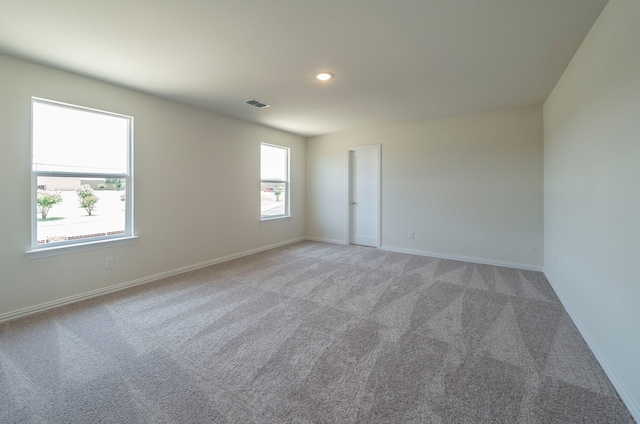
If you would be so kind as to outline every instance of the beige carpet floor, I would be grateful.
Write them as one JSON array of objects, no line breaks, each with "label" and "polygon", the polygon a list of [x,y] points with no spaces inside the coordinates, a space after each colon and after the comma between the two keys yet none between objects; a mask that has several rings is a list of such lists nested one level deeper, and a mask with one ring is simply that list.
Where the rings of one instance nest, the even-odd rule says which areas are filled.
[{"label": "beige carpet floor", "polygon": [[0,423],[634,423],[632,418],[558,300],[543,273],[381,251],[364,247],[302,242],[198,270],[0,325]]}]

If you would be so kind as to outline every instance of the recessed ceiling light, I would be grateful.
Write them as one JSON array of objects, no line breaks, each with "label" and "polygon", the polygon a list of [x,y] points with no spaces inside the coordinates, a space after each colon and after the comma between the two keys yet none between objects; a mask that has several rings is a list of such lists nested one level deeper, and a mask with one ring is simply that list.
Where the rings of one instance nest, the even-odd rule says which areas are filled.
[{"label": "recessed ceiling light", "polygon": [[325,81],[329,80],[333,78],[333,75],[330,73],[323,72],[315,75],[315,78],[321,81]]}]

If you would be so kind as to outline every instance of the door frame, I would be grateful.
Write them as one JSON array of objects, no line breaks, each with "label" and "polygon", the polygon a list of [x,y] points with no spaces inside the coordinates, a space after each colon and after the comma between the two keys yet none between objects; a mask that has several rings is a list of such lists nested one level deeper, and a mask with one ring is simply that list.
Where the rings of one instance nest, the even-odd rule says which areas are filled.
[{"label": "door frame", "polygon": [[351,153],[359,150],[372,149],[375,157],[374,175],[373,177],[376,188],[374,191],[375,195],[374,203],[374,207],[376,235],[375,247],[380,250],[381,244],[381,144],[370,144],[372,145],[350,146],[346,148],[345,157],[345,226],[344,242],[346,246],[351,244],[352,224],[350,203],[352,198],[352,178],[353,174],[351,158]]}]

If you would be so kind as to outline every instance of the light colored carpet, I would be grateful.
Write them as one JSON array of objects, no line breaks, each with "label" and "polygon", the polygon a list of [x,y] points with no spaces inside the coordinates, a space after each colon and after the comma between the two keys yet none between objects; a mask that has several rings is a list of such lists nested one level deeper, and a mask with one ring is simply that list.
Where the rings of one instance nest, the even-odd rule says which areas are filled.
[{"label": "light colored carpet", "polygon": [[301,242],[0,325],[0,423],[535,423],[630,423],[634,422],[555,295],[542,273],[380,251],[363,247]]}]

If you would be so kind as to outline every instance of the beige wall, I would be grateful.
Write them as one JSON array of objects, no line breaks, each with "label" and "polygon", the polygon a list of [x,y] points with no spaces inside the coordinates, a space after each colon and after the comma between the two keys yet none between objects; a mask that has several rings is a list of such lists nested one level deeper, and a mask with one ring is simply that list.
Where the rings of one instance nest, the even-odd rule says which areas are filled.
[{"label": "beige wall", "polygon": [[[440,120],[389,126],[309,138],[307,142],[307,235],[314,238],[338,241],[345,241],[345,149],[349,146],[381,144],[382,168],[382,217],[381,244],[384,249],[457,257],[493,263],[502,263],[538,268],[542,266],[543,230],[542,108],[534,107]],[[407,231],[415,231],[415,240],[407,239]]]},{"label": "beige wall", "polygon": [[637,45],[640,38],[640,2],[636,0],[611,0],[598,19],[544,106],[545,228],[545,273],[623,397],[636,419],[640,419],[640,275],[637,268],[640,258],[640,50]]},{"label": "beige wall", "polygon": [[[147,277],[298,238],[305,236],[304,186],[305,172],[305,140],[301,137],[244,122],[36,64],[0,55],[0,159],[0,191],[4,199],[0,217],[0,316],[25,308]],[[135,233],[141,237],[135,244],[29,260],[24,256],[30,245],[30,115],[32,96],[45,98],[133,116],[135,120]],[[260,191],[259,158],[261,141],[291,147],[292,199],[292,218],[260,223]],[[115,268],[104,270],[105,256],[114,256]]]}]

